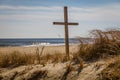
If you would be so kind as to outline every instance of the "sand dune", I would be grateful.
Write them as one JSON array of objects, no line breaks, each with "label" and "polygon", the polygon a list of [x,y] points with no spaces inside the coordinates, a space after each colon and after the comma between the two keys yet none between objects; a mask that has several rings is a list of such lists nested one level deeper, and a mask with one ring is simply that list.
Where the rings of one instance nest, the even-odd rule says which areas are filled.
[{"label": "sand dune", "polygon": [[110,64],[112,60],[100,60],[100,61],[89,63],[91,64],[84,64],[84,67],[82,68],[80,68],[79,64],[73,65],[71,64],[72,69],[71,67],[70,73],[69,71],[68,74],[65,75],[66,71],[67,72],[69,61],[65,63],[58,63],[54,65],[55,64],[46,64],[45,66],[41,65],[35,65],[21,66],[16,68],[10,69],[1,69],[0,75],[2,80],[96,80],[96,77],[97,79],[99,73],[109,65],[107,64]]}]

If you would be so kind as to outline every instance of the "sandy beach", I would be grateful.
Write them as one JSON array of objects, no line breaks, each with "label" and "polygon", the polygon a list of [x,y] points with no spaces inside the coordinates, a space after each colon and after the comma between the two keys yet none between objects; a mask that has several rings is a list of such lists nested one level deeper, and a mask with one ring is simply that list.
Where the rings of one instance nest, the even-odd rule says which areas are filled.
[{"label": "sandy beach", "polygon": [[[36,49],[39,48],[40,53],[41,51],[43,47],[43,46],[36,46],[24,47],[18,46],[20,47],[0,47],[0,53],[11,53],[15,51],[17,51],[21,53],[32,54],[36,53]],[[63,46],[44,46],[44,47],[43,53],[46,54],[60,53],[65,53],[65,46],[61,45]],[[79,50],[79,46],[77,45],[71,45],[70,48],[70,53],[74,53],[78,51]]]}]

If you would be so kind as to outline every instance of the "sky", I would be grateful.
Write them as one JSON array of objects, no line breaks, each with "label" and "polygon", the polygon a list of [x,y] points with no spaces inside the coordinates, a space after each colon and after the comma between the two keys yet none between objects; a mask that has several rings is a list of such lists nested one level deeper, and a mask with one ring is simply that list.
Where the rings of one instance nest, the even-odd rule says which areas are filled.
[{"label": "sky", "polygon": [[68,6],[68,16],[69,22],[77,22],[80,24],[77,26],[69,26],[69,34],[70,38],[76,37],[77,36],[84,37],[88,37],[91,30],[96,29],[105,30],[113,28],[120,28],[120,0],[0,0],[0,38],[64,38],[64,27],[63,25],[57,26],[59,25],[53,25],[53,22],[62,22],[64,21],[64,17],[63,10],[64,6]]}]

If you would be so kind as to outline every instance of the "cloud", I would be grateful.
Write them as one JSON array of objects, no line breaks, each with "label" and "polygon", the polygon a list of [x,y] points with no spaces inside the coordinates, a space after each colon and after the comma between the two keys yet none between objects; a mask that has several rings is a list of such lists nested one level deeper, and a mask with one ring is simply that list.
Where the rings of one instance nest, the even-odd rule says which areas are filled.
[{"label": "cloud", "polygon": [[61,7],[55,6],[56,7],[52,6],[51,7],[37,6],[13,6],[5,5],[1,5],[0,8],[1,11],[2,9],[5,10],[46,10],[53,11],[63,9]]},{"label": "cloud", "polygon": [[49,20],[53,19],[57,19],[61,17],[57,16],[59,17],[55,17],[55,15],[49,16],[51,14],[47,15],[49,14],[44,15],[46,14],[43,15],[39,14],[35,15],[31,14],[16,14],[14,15],[0,15],[0,20],[23,20],[23,21],[27,20],[31,21],[35,21],[40,20],[38,21],[43,20],[48,20],[49,18]]},{"label": "cloud", "polygon": [[[39,35],[36,37],[42,36],[42,34],[46,35],[42,37],[57,37],[56,33],[64,33],[63,27],[53,27],[52,22],[55,21],[64,21],[64,18],[63,7],[59,6],[51,6],[47,7],[39,6],[14,6],[4,5],[0,5],[0,31],[1,37],[9,37],[13,35],[13,36],[18,37],[21,35],[24,35],[20,37],[33,37],[37,34]],[[80,25],[77,27],[69,27],[71,28],[69,32],[74,32],[69,35],[73,36],[80,35],[81,32],[81,35],[86,35],[87,31],[93,29],[104,29],[108,27],[118,26],[120,25],[120,4],[111,4],[113,5],[108,5],[96,7],[70,7],[68,8],[69,12],[69,21],[72,22],[79,22]]]},{"label": "cloud", "polygon": [[89,20],[98,21],[120,21],[120,4],[116,4],[116,6],[114,3],[113,5],[109,5],[98,7],[85,8],[73,7],[70,9],[71,13],[71,17],[72,15],[74,19],[80,20],[84,20],[91,21]]},{"label": "cloud", "polygon": [[[7,14],[0,14],[0,20],[8,20],[6,19],[15,20],[36,20],[34,21],[39,20],[63,20],[63,8],[59,6],[53,6],[47,7],[39,6],[35,7],[31,6],[11,6],[1,5],[0,8],[3,12],[4,13],[4,10],[8,10],[8,13]],[[69,17],[71,22],[71,20],[80,21],[120,21],[120,5],[118,4],[111,4],[113,5],[109,5],[103,6],[86,8],[82,7],[84,8],[78,7],[69,7]],[[10,11],[13,14],[9,14]],[[26,11],[28,10],[29,12]]]}]

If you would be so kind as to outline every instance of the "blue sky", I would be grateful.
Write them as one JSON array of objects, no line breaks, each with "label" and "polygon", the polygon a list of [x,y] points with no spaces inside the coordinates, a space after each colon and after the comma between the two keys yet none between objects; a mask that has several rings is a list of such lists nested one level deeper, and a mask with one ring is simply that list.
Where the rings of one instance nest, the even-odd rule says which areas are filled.
[{"label": "blue sky", "polygon": [[53,38],[64,37],[64,26],[56,26],[52,24],[52,22],[57,21],[63,21],[64,19],[63,12],[63,8],[64,6],[68,6],[69,14],[69,21],[72,22],[78,22],[79,24],[79,26],[69,26],[69,33],[70,37],[81,36],[81,37],[85,37],[89,35],[90,30],[97,29],[101,29],[103,30],[111,28],[120,28],[120,0],[0,0],[0,38]]},{"label": "blue sky", "polygon": [[57,6],[55,5],[60,6],[65,6],[63,5],[72,6],[82,6],[80,7],[85,6],[83,7],[89,6],[93,6],[104,5],[112,3],[116,3],[120,2],[120,0],[0,0],[0,4],[3,5],[16,5],[16,6],[20,5],[27,6]]}]

